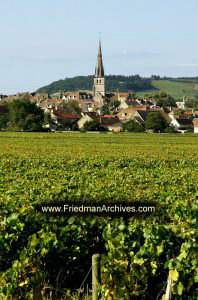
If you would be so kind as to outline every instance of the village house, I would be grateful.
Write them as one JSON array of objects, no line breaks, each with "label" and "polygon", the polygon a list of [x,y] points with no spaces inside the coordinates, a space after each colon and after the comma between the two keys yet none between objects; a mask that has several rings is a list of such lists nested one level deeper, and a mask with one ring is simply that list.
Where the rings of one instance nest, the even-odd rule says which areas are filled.
[{"label": "village house", "polygon": [[156,103],[154,101],[147,99],[135,99],[139,104],[140,105],[145,105],[152,108],[156,106]]},{"label": "village house", "polygon": [[37,94],[33,97],[32,97],[31,101],[35,103],[41,108],[45,110],[46,110],[52,106],[55,106],[63,104],[65,102],[71,101],[75,101],[78,104],[82,111],[89,111],[92,109],[93,105],[92,95],[90,93],[84,92],[69,92],[65,93],[61,93],[56,95],[57,97],[50,96],[47,94]]},{"label": "village house", "polygon": [[43,102],[44,101],[51,99],[50,95],[47,93],[33,93],[35,94],[30,94],[32,95],[30,99],[32,101],[30,102],[38,103],[38,104]]},{"label": "village house", "polygon": [[176,102],[177,108],[184,110],[185,108],[185,103],[187,100],[185,96],[183,96],[183,100],[182,101],[178,101]]},{"label": "village house", "polygon": [[77,123],[79,128],[83,128],[85,122],[90,121],[96,120],[97,121],[103,125],[108,128],[109,131],[113,131],[117,132],[121,130],[122,123],[120,121],[117,115],[107,115],[101,116],[95,112],[84,112],[86,113],[82,113],[82,117]]},{"label": "village house", "polygon": [[148,115],[150,112],[149,110],[144,110],[146,111],[142,110],[136,110],[133,115],[131,119],[138,123],[143,125],[146,121],[146,119]]},{"label": "village house", "polygon": [[171,122],[171,123],[175,129],[175,130],[183,133],[186,132],[189,127],[193,126],[193,122],[192,119],[184,118],[173,118]]},{"label": "village house", "polygon": [[51,106],[46,109],[46,112],[49,112],[51,116],[54,121],[58,126],[62,124],[64,122],[65,125],[71,126],[78,123],[76,122],[82,117],[76,113],[69,108],[66,108],[62,106]]},{"label": "village house", "polygon": [[118,91],[117,96],[117,100],[121,102],[121,103],[126,100],[131,100],[131,99],[135,100],[134,99],[135,94],[133,92],[129,91],[130,92],[125,92],[119,93]]},{"label": "village house", "polygon": [[83,111],[82,116],[78,121],[77,123],[79,128],[82,128],[84,126],[85,122],[90,121],[96,120],[99,121],[99,115],[95,112],[84,112]]},{"label": "village house", "polygon": [[[12,102],[14,100],[18,100],[16,99],[23,100],[30,100],[30,102],[32,98],[35,93],[23,92],[22,93],[18,93],[13,95],[10,95],[6,97],[6,102]],[[3,100],[5,100],[4,98]]]},{"label": "village house", "polygon": [[54,99],[48,98],[50,99],[43,100],[36,103],[37,105],[38,106],[46,112],[49,112],[52,108],[52,107],[56,106],[61,105],[63,101],[61,99],[57,98],[52,98]]},{"label": "village house", "polygon": [[100,123],[106,127],[107,127],[109,131],[116,132],[120,132],[122,125],[123,124],[119,119],[117,115],[105,115],[100,117]]},{"label": "village house", "polygon": [[194,133],[198,133],[198,118],[195,118],[193,121],[194,129]]},{"label": "village house", "polygon": [[113,123],[111,124],[118,122],[119,120],[118,116],[116,115],[111,115],[107,114],[107,115],[100,116],[100,123],[103,123],[105,126],[105,123],[109,123],[107,124]]},{"label": "village house", "polygon": [[[121,129],[122,123],[128,120],[134,120],[140,124],[144,124],[149,113],[159,111],[161,115],[168,124],[172,124],[176,130],[185,131],[191,126],[193,125],[192,120],[198,116],[192,109],[185,110],[181,116],[181,109],[185,108],[186,97],[183,97],[183,100],[177,103],[178,108],[169,110],[165,108],[157,107],[155,101],[151,99],[138,99],[133,91],[125,92],[118,92],[114,93],[106,92],[105,76],[102,57],[101,41],[99,41],[97,60],[95,70],[94,79],[93,92],[83,91],[79,91],[61,92],[50,95],[46,93],[19,93],[7,98],[11,100],[18,99],[28,99],[36,104],[46,112],[49,112],[51,116],[57,124],[63,121],[69,124],[78,124],[78,128],[82,128],[87,121],[97,120],[111,131],[118,131]],[[70,108],[63,108],[63,102],[74,101],[79,105],[82,112],[80,116]],[[101,109],[104,104],[108,104],[114,100],[118,100],[121,104],[115,109],[113,106],[108,108],[111,114],[103,116],[102,115],[103,110]],[[0,99],[4,99],[1,94]],[[195,125],[194,124],[195,131],[197,130]]]},{"label": "village house", "polygon": [[131,107],[133,107],[141,105],[146,105],[147,107],[151,107],[151,108],[155,107],[155,103],[150,100],[140,99],[125,99],[127,100],[123,100],[119,106],[120,111],[121,109],[125,109]]},{"label": "village house", "polygon": [[133,115],[136,110],[146,110],[149,108],[145,105],[137,105],[139,106],[131,107],[127,108],[120,111],[117,115],[120,120],[122,120],[126,121],[131,119]]},{"label": "village house", "polygon": [[80,91],[76,92],[70,92],[62,93],[60,96],[60,98],[67,101],[70,100],[75,100],[79,101],[81,99],[92,100],[93,97],[91,93]]},{"label": "village house", "polygon": [[145,124],[147,118],[149,113],[154,113],[159,112],[164,120],[165,120],[166,123],[169,124],[171,123],[171,118],[162,110],[156,110],[147,109],[147,110],[143,111],[145,110],[136,110],[133,115],[132,118],[135,122],[139,122],[138,123],[143,125],[144,124]]},{"label": "village house", "polygon": [[120,122],[118,122],[114,124],[107,124],[106,127],[107,127],[109,131],[114,132],[120,132],[123,124],[120,120]]},{"label": "village house", "polygon": [[194,118],[198,118],[198,111],[194,111],[193,109],[193,116]]},{"label": "village house", "polygon": [[181,111],[180,109],[176,109],[174,108],[169,114],[169,115],[173,120],[174,116],[176,118],[183,118],[188,119],[186,118],[190,119],[197,118],[198,116],[198,111],[196,111],[192,109],[186,109],[184,112],[183,110]]},{"label": "village house", "polygon": [[118,108],[119,110],[126,109],[126,108],[138,106],[139,104],[136,100],[132,99],[125,99],[127,100],[123,100],[120,104]]},{"label": "village house", "polygon": [[82,111],[87,112],[91,110],[93,105],[93,98],[92,94],[88,92],[79,91],[77,92],[72,92],[62,93],[60,97],[61,98],[63,102],[72,101],[73,101],[77,102]]},{"label": "village house", "polygon": [[186,118],[189,118],[193,119],[194,117],[194,113],[193,109],[187,109],[189,110],[185,110],[183,114]]}]

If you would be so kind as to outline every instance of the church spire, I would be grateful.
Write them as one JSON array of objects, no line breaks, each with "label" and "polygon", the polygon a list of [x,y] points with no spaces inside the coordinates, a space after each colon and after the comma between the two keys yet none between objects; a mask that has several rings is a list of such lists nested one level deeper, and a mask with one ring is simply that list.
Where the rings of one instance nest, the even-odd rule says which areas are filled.
[{"label": "church spire", "polygon": [[93,89],[94,101],[101,103],[101,105],[104,104],[105,94],[105,80],[103,64],[102,57],[101,43],[101,39],[99,39],[99,43],[98,52],[97,61],[95,69],[94,84]]},{"label": "church spire", "polygon": [[95,77],[100,77],[98,78],[104,77],[104,70],[102,58],[101,42],[101,38],[99,41],[99,45],[98,52],[97,61],[95,71]]}]

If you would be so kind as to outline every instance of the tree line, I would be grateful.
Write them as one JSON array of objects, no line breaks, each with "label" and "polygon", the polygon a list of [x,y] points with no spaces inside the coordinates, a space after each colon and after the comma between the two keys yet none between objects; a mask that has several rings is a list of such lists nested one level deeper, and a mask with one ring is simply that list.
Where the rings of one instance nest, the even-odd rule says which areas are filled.
[{"label": "tree line", "polygon": [[[145,78],[143,78],[138,75],[129,76],[119,75],[107,75],[109,76],[105,76],[106,82],[106,90],[109,91],[114,91],[127,92],[130,90],[137,92],[139,91],[155,89],[152,85],[151,83],[151,79]],[[64,78],[66,79],[56,81],[52,83],[37,90],[37,92],[44,92],[50,94],[52,94],[58,92],[63,92],[81,90],[92,90],[93,88],[93,81],[94,77],[90,75],[88,76],[78,76],[71,78]]]},{"label": "tree line", "polygon": [[17,99],[13,101],[0,106],[0,110],[3,114],[0,114],[0,130],[15,131],[25,131],[36,132],[43,131],[43,125],[45,121],[45,115],[44,111],[35,104],[30,102],[29,100],[25,100]]}]

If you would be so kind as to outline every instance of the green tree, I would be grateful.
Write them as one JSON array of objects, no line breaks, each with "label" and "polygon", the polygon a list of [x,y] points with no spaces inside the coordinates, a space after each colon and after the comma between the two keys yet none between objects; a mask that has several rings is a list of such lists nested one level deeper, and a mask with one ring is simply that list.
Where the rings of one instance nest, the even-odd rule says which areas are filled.
[{"label": "green tree", "polygon": [[79,129],[78,125],[75,121],[75,124],[73,121],[73,124],[70,120],[64,119],[59,119],[58,122],[58,124],[56,124],[55,129],[58,130],[74,131],[78,131]]},{"label": "green tree", "polygon": [[25,119],[24,121],[23,130],[25,131],[29,131],[33,132],[42,131],[43,127],[42,129],[42,121],[40,124],[38,121],[38,116],[35,114],[28,114]]},{"label": "green tree", "polygon": [[160,76],[158,75],[151,75],[151,79],[154,80],[160,80]]},{"label": "green tree", "polygon": [[51,114],[49,112],[45,112],[44,115],[44,124],[49,124],[52,120]]},{"label": "green tree", "polygon": [[68,100],[67,102],[63,102],[63,107],[71,109],[72,111],[80,115],[82,111],[78,104],[75,100]]},{"label": "green tree", "polygon": [[[106,76],[106,89],[109,91],[116,91],[118,90],[124,92],[128,92],[129,90],[136,91],[149,90],[154,89],[154,88],[151,83],[151,79],[147,78],[142,78],[138,75],[129,76],[117,75],[110,75]],[[42,92],[50,94],[56,93],[56,92],[84,90],[92,90],[93,82],[94,77],[89,75],[90,76],[79,76],[71,78],[66,78],[63,80],[59,80],[48,85],[37,90],[38,93]]]},{"label": "green tree", "polygon": [[0,130],[5,129],[7,128],[9,120],[8,117],[8,115],[0,115]]},{"label": "green tree", "polygon": [[194,126],[193,125],[189,125],[187,128],[187,132],[190,133],[194,132]]},{"label": "green tree", "polygon": [[45,112],[44,115],[44,119],[43,123],[46,125],[48,124],[51,126],[49,127],[54,127],[56,123],[53,118],[52,118],[50,113],[49,112]]},{"label": "green tree", "polygon": [[9,126],[10,129],[16,131],[42,131],[42,126],[44,118],[44,114],[43,110],[33,103],[28,100],[21,100],[17,99],[8,104],[8,109],[9,111],[8,116],[10,125]]},{"label": "green tree", "polygon": [[126,121],[122,126],[122,131],[133,132],[144,132],[145,130],[144,126],[140,124],[139,124],[133,120],[128,120],[130,121]]},{"label": "green tree", "polygon": [[165,133],[176,133],[177,131],[175,129],[173,125],[169,125],[167,128],[166,126]]},{"label": "green tree", "polygon": [[116,108],[120,105],[120,101],[118,100],[112,100],[109,104],[109,106],[114,107],[112,108]]},{"label": "green tree", "polygon": [[159,112],[150,112],[147,117],[145,124],[145,126],[147,130],[153,130],[155,132],[162,132],[167,127],[167,123],[166,122]]},{"label": "green tree", "polygon": [[7,103],[2,104],[4,105],[0,105],[0,130],[5,130],[7,128],[9,120],[8,117],[8,112]]},{"label": "green tree", "polygon": [[100,124],[99,121],[95,120],[90,120],[92,121],[86,121],[83,127],[83,130],[86,131],[107,131],[107,128]]},{"label": "green tree", "polygon": [[198,110],[198,98],[191,98],[193,99],[188,99],[185,103],[185,107],[187,108],[191,108],[197,110]]},{"label": "green tree", "polygon": [[8,116],[6,115],[0,115],[0,130],[5,129],[7,128],[8,124]]},{"label": "green tree", "polygon": [[105,104],[101,107],[101,111],[102,115],[110,114],[110,112],[107,104]]},{"label": "green tree", "polygon": [[167,95],[164,93],[165,94],[161,94],[161,96],[157,99],[156,104],[157,106],[164,107],[170,106],[172,107],[176,107],[176,102],[174,98],[169,95]]},{"label": "green tree", "polygon": [[167,98],[168,95],[163,91],[161,91],[160,96],[160,97],[165,98]]}]

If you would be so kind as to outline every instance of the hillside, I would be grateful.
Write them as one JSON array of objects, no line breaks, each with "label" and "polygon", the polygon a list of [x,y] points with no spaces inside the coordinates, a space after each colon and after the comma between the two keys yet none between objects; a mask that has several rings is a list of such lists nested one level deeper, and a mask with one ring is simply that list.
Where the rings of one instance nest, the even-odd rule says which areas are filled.
[{"label": "hillside", "polygon": [[[147,90],[151,90],[155,89],[155,87],[151,85],[151,80],[146,78],[143,78],[138,75],[131,76],[115,75],[107,75],[109,76],[105,76],[106,82],[106,90],[109,91],[116,91],[118,90],[123,92],[127,92],[130,90],[132,90],[136,92],[141,91]],[[52,94],[58,92],[72,91],[81,90],[92,90],[93,86],[93,76],[78,76],[76,77],[70,78],[66,78],[63,80],[56,81],[52,83],[37,90],[37,92],[45,92],[49,94]]]},{"label": "hillside", "polygon": [[141,97],[152,93],[156,93],[156,89],[158,91],[157,92],[163,91],[177,99],[182,99],[183,96],[192,97],[198,95],[198,86],[197,89],[195,88],[197,83],[192,81],[191,80],[186,78],[184,81],[178,80],[168,79],[170,80],[152,80],[151,83],[152,85],[155,89],[141,92],[138,92],[137,95]]},{"label": "hillside", "polygon": [[[137,96],[142,97],[154,93],[163,91],[177,99],[181,99],[185,96],[188,97],[192,97],[198,95],[198,81],[191,78],[169,78],[157,80],[152,80],[149,78],[143,78],[138,75],[131,76],[115,75],[107,75],[106,78],[106,91],[112,91],[128,92],[130,89],[136,92]],[[37,92],[44,92],[49,94],[53,94],[59,92],[72,91],[83,90],[87,90],[91,91],[93,87],[93,76],[78,76],[71,78],[66,78],[63,80],[56,81],[52,83],[37,90]]]}]

